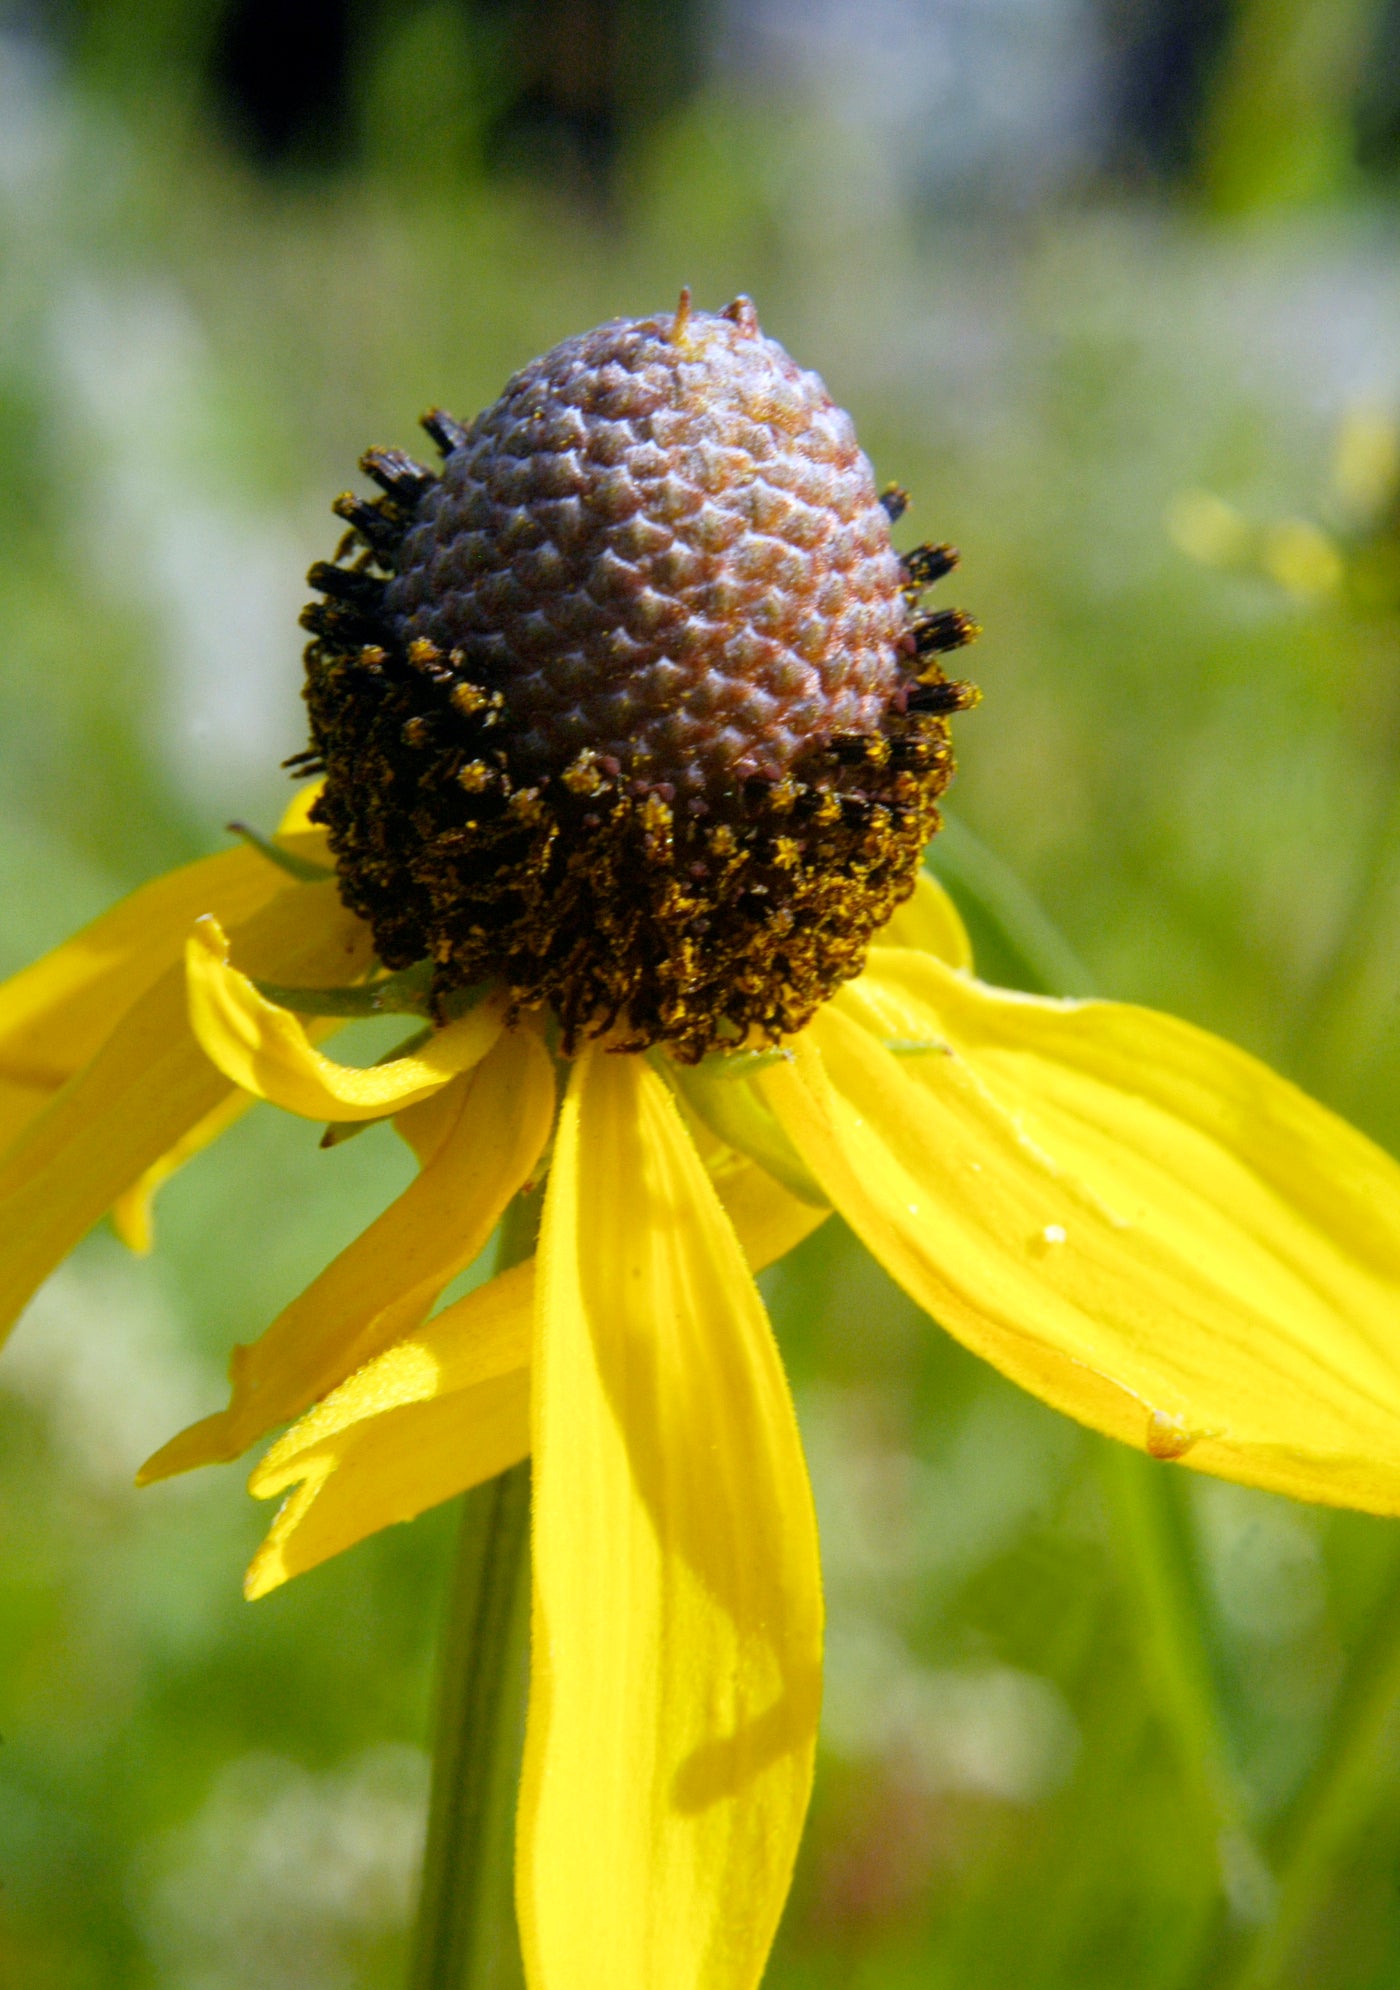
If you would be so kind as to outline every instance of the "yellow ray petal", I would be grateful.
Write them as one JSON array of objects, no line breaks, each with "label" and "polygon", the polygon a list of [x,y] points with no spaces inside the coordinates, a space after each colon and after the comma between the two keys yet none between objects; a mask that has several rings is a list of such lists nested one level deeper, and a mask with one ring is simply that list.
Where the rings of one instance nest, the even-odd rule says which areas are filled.
[{"label": "yellow ray petal", "polygon": [[1306,1498],[1400,1512],[1400,1167],[1363,1137],[1246,1054],[1196,1028],[1150,1011],[1105,1002],[1065,1003],[993,991],[923,956],[889,950],[794,1042],[794,1059],[760,1080],[806,1163],[884,1266],[957,1337],[1050,1404],[1156,1455]]},{"label": "yellow ray petal", "polygon": [[278,1318],[255,1344],[235,1349],[230,1365],[232,1392],[228,1408],[193,1425],[170,1441],[141,1469],[141,1483],[236,1456],[275,1425],[294,1416],[419,1324],[447,1285],[485,1246],[507,1202],[528,1179],[549,1135],[555,1098],[550,1057],[533,1031],[522,1028],[503,1037],[475,1069],[453,1082],[458,1106],[453,1124],[414,1182]]},{"label": "yellow ray petal", "polygon": [[[324,789],[326,779],[322,776],[298,786],[285,810],[276,832],[278,840],[293,842],[298,854],[315,855],[309,846],[311,839],[316,839],[329,858],[329,842],[326,830],[311,821],[311,810]],[[294,843],[297,838],[307,839],[300,843]]]},{"label": "yellow ray petal", "polygon": [[714,1188],[736,1232],[750,1268],[755,1274],[786,1255],[825,1221],[831,1209],[798,1199],[751,1160],[737,1154],[727,1154],[711,1162],[709,1170]]},{"label": "yellow ray petal", "polygon": [[183,867],[142,887],[59,947],[0,986],[0,1151],[44,1102],[94,1055],[128,1008],[181,957],[190,926],[200,914],[211,913],[228,926],[241,925],[289,885],[288,876],[251,848],[241,846]]},{"label": "yellow ray petal", "polygon": [[[56,1087],[48,1082],[23,1083],[0,1074],[0,1155],[16,1140],[25,1127],[51,1098]],[[53,1076],[53,1067],[48,1068]]]},{"label": "yellow ray petal", "polygon": [[971,970],[973,963],[972,945],[961,917],[944,887],[925,869],[917,875],[914,893],[874,937],[874,946],[906,948],[932,953],[953,968]]},{"label": "yellow ray petal", "polygon": [[157,1192],[177,1171],[220,1136],[253,1102],[246,1094],[232,1093],[195,1125],[114,1201],[109,1215],[117,1236],[133,1252],[144,1256],[153,1246],[153,1204]]},{"label": "yellow ray petal", "polygon": [[515,1464],[529,1450],[529,1373],[534,1267],[530,1260],[494,1279],[370,1362],[298,1422],[269,1452],[250,1476],[249,1490],[263,1499],[300,1486],[282,1507],[248,1572],[244,1592],[253,1599],[393,1522],[406,1520]]},{"label": "yellow ray petal", "polygon": [[433,1093],[420,1102],[394,1113],[392,1123],[395,1131],[413,1151],[420,1167],[425,1167],[457,1120],[456,1093],[449,1086]]},{"label": "yellow ray petal", "polygon": [[247,975],[228,965],[228,941],[217,921],[206,916],[198,921],[186,947],[191,1026],[208,1056],[229,1081],[287,1111],[319,1121],[353,1121],[384,1117],[421,1101],[481,1060],[502,1031],[503,1000],[488,999],[436,1032],[419,1051],[367,1068],[338,1064],[313,1048],[300,1017],[263,996]]},{"label": "yellow ray petal", "polygon": [[786,1379],[753,1280],[665,1084],[644,1060],[589,1049],[577,1061],[561,1116],[542,1229],[534,1378],[534,1601],[531,1696],[519,1814],[516,1899],[529,1982],[552,1989],[608,1982],[692,1990],[749,1990],[758,1982],[782,1905],[808,1796],[819,1696],[821,1605],[814,1517]]},{"label": "yellow ray petal", "polygon": [[[118,1238],[137,1254],[148,1254],[154,1244],[154,1204],[157,1194],[175,1174],[223,1134],[255,1101],[251,1094],[235,1090],[194,1126],[117,1198],[108,1214]],[[345,1025],[343,1019],[319,1016],[308,1024],[307,1035],[313,1043],[321,1041]]]},{"label": "yellow ray petal", "polygon": [[[127,1189],[229,1095],[229,1084],[210,1063],[188,1027],[184,965],[177,961],[132,1007],[90,1062],[59,1091],[0,1159],[0,1329],[9,1325],[43,1278]],[[282,891],[238,931],[234,941],[240,962],[260,977],[318,981],[347,980],[362,972],[370,959],[370,931],[323,886],[292,886]]]},{"label": "yellow ray petal", "polygon": [[[300,1420],[268,1453],[251,1475],[250,1490],[259,1497],[274,1497],[300,1482],[300,1488],[281,1510],[248,1573],[247,1594],[256,1597],[395,1521],[406,1520],[507,1468],[529,1453],[528,1384],[535,1272],[532,1259],[494,1278],[367,1364]],[[715,1184],[753,1272],[783,1255],[824,1220],[824,1213],[791,1197],[750,1163],[732,1156],[714,1171]]]}]

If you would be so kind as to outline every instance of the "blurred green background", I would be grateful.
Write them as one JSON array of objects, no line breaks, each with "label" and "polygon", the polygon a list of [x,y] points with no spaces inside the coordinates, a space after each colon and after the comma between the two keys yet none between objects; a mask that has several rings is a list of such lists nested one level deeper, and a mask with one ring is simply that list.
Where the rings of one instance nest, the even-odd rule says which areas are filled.
[{"label": "blurred green background", "polygon": [[[297,618],[306,566],[336,541],[327,506],[370,441],[413,446],[421,407],[474,412],[535,352],[605,317],[754,293],[765,325],[850,408],[879,475],[915,492],[903,536],[963,546],[953,598],[983,621],[945,864],[995,979],[1086,986],[1175,1010],[1256,1049],[1400,1150],[1400,551],[1396,491],[1400,366],[1400,6],[1389,0],[405,0],[74,0],[0,11],[0,973],[20,966],[151,872],[216,847],[232,813],[273,824],[287,790],[277,762],[302,745]],[[769,1982],[778,1990],[1380,1989],[1400,1981],[1400,1536],[1387,1524],[1295,1506],[1116,1454],[997,1380],[919,1317],[833,1223],[767,1281],[798,1393],[824,1527],[832,1648],[818,1800]],[[384,1132],[320,1154],[313,1128],[254,1112],[165,1192],[151,1259],[95,1234],[40,1294],[0,1366],[0,1982],[17,1990],[367,1990],[400,1984],[424,1805],[433,1651],[452,1515],[395,1530],[251,1608],[238,1580],[264,1523],[235,1468],[135,1494],[133,1469],[172,1428],[221,1400],[222,1366],[406,1179],[408,1160]]]}]

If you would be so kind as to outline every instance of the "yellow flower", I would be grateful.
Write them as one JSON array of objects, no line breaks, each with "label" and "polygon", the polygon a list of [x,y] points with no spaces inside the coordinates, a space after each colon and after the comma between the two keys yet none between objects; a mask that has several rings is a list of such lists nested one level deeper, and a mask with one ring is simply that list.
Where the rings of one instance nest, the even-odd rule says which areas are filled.
[{"label": "yellow flower", "polygon": [[[339,1129],[390,1117],[420,1163],[414,1182],[232,1364],[228,1406],[174,1437],[144,1468],[145,1481],[234,1456],[288,1423],[251,1477],[256,1495],[288,1495],[247,1577],[250,1596],[531,1456],[533,1621],[530,1703],[517,1842],[518,1915],[532,1990],[609,1981],[677,1990],[752,1990],[781,1913],[808,1798],[820,1700],[822,1609],[816,1526],[793,1406],[754,1276],[838,1210],[875,1258],[938,1323],[1048,1404],[1158,1457],[1315,1500],[1400,1512],[1400,1168],[1360,1135],[1245,1054],[1188,1025],[1124,1004],[1033,999],[979,983],[955,908],[917,864],[949,772],[945,718],[970,699],[935,663],[970,631],[959,615],[914,616],[910,602],[952,563],[946,548],[894,557],[865,462],[817,383],[766,342],[742,299],[726,312],[605,327],[525,370],[472,432],[428,418],[448,457],[441,481],[398,455],[366,458],[386,498],[337,502],[367,551],[317,570],[308,696],[324,787],[308,791],[275,836],[158,880],[0,990],[0,1322],[106,1211],[139,1247],[158,1184],[255,1097]],[[587,465],[577,452],[580,365],[612,411],[701,424],[640,515],[612,414]],[[523,1189],[546,1181],[537,1255],[435,1313]],[[317,1047],[348,1016],[399,1012],[421,1025],[400,1054],[361,1070]],[[543,601],[585,648],[515,685],[521,709],[500,725],[499,622],[528,661],[546,620]],[[766,691],[724,669],[781,637],[790,649]],[[818,615],[811,589],[829,570],[802,549],[815,530],[847,576]],[[810,652],[840,720],[813,727],[804,692]],[[565,553],[591,514],[605,522],[571,594]],[[677,624],[665,589],[694,583],[702,606]],[[517,500],[534,477],[557,544]],[[641,639],[664,625],[691,675]],[[798,441],[769,478],[773,434]],[[582,704],[604,747],[578,744]]]},{"label": "yellow flower", "polygon": [[[561,1105],[538,1019],[504,1027],[501,1007],[484,998],[419,1050],[364,1072],[317,1051],[302,1018],[253,983],[382,988],[367,928],[341,908],[331,883],[295,880],[254,850],[197,863],[147,888],[0,990],[0,1053],[10,1140],[0,1171],[0,1289],[7,1318],[104,1208],[135,1198],[247,1095],[341,1122],[390,1112],[421,1163],[411,1185],[234,1364],[230,1405],[172,1440],[144,1469],[147,1480],[236,1454],[298,1415],[252,1474],[256,1494],[290,1494],[248,1576],[250,1596],[534,1454],[534,1639],[517,1885],[532,1982],[552,1989],[586,1978],[585,1958],[608,1952],[620,1981],[738,1985],[756,1982],[781,1909],[807,1800],[820,1692],[821,1601],[815,1526],[791,1400],[753,1276],[838,1208],[877,1259],[942,1325],[1050,1404],[1158,1456],[1312,1499],[1400,1512],[1400,1168],[1361,1136],[1242,1052],[1190,1026],[1133,1006],[1010,995],[977,982],[955,909],[929,876],[872,949],[868,967],[774,1055],[716,1057],[694,1067],[588,1044],[572,1062]],[[510,1198],[547,1165],[539,1254],[433,1316],[439,1293],[485,1245]],[[327,851],[301,805],[273,847],[312,861]]]}]

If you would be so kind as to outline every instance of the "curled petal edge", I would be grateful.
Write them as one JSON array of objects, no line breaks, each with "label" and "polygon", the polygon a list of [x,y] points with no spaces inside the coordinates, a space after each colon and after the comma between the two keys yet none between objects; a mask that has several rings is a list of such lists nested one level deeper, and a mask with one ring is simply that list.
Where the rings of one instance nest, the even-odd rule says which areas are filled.
[{"label": "curled petal edge", "polygon": [[203,1050],[224,1076],[244,1090],[299,1116],[321,1121],[353,1121],[383,1117],[429,1098],[451,1080],[479,1063],[498,1039],[504,1026],[503,1001],[493,996],[436,1032],[420,1050],[368,1068],[338,1064],[315,1049],[299,1016],[264,997],[248,977],[229,964],[229,941],[218,921],[209,916],[199,919],[185,949],[190,1024]]}]

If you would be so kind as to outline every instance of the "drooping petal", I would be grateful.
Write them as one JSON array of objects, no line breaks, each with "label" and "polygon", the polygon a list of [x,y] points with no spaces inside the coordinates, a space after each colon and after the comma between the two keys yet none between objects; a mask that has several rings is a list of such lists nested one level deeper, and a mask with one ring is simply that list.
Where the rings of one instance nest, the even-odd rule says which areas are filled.
[{"label": "drooping petal", "polygon": [[758,1981],[784,1899],[807,1801],[819,1698],[821,1607],[814,1516],[788,1388],[767,1320],[736,1240],[664,1083],[644,1060],[587,1048],[576,1063],[560,1120],[542,1230],[534,1376],[534,1603],[531,1698],[519,1814],[516,1896],[529,1982],[538,1990],[583,1990],[602,1981],[670,1990],[750,1990]]},{"label": "drooping petal", "polygon": [[[228,1082],[210,1063],[189,1028],[183,963],[177,961],[136,1001],[95,1055],[45,1106],[0,1160],[0,1329],[9,1325],[38,1285],[112,1204],[230,1094]],[[365,970],[372,949],[369,928],[341,906],[332,888],[317,885],[284,888],[233,937],[238,958],[251,974],[301,980],[346,980]]]},{"label": "drooping petal", "polygon": [[929,952],[955,969],[970,970],[974,962],[971,942],[959,912],[943,886],[926,870],[919,871],[913,895],[898,909],[891,920],[874,935],[873,945]]},{"label": "drooping petal", "polygon": [[[256,1597],[395,1521],[407,1520],[526,1457],[530,1447],[528,1382],[533,1323],[535,1267],[532,1259],[496,1277],[369,1362],[297,1423],[263,1458],[248,1483],[256,1497],[273,1497],[298,1484],[300,1489],[284,1504],[248,1573],[247,1594]],[[756,1272],[791,1249],[823,1220],[823,1213],[791,1197],[750,1163],[731,1156],[712,1175],[751,1270]]]},{"label": "drooping petal", "polygon": [[950,1331],[1044,1401],[1156,1455],[1301,1497],[1400,1512],[1400,1167],[1360,1134],[1243,1052],[1181,1021],[1123,1004],[1054,1001],[991,990],[925,956],[887,950],[793,1043],[793,1059],[760,1080],[804,1160],[876,1257]]},{"label": "drooping petal", "polygon": [[353,1121],[384,1117],[421,1101],[481,1060],[502,1031],[503,1005],[493,998],[480,1002],[464,1016],[435,1031],[420,1050],[368,1068],[338,1064],[313,1048],[301,1017],[263,996],[250,978],[228,964],[229,941],[216,920],[206,916],[198,921],[186,947],[191,1025],[207,1055],[231,1083],[288,1111],[318,1121]]},{"label": "drooping petal", "polygon": [[529,1450],[529,1369],[534,1281],[533,1260],[496,1277],[360,1369],[294,1426],[269,1452],[250,1476],[249,1490],[263,1499],[299,1487],[281,1509],[248,1572],[244,1592],[253,1599],[393,1522],[406,1520],[517,1463]]},{"label": "drooping petal", "polygon": [[0,986],[0,1152],[59,1087],[92,1058],[132,1004],[180,959],[191,925],[201,914],[212,913],[228,927],[241,925],[289,885],[287,876],[250,847],[237,847],[183,867],[142,887],[60,946]]},{"label": "drooping petal", "polygon": [[502,1037],[481,1063],[453,1083],[457,1107],[451,1126],[415,1180],[278,1318],[255,1344],[235,1349],[230,1365],[232,1392],[228,1408],[182,1431],[141,1468],[144,1484],[207,1463],[234,1459],[259,1437],[327,1394],[365,1362],[418,1326],[445,1287],[485,1246],[505,1206],[528,1178],[549,1136],[555,1098],[550,1057],[535,1032],[523,1028]]},{"label": "drooping petal", "polygon": [[113,1202],[110,1212],[111,1224],[119,1239],[135,1254],[144,1255],[151,1250],[154,1238],[153,1207],[157,1192],[176,1172],[225,1132],[253,1101],[248,1095],[234,1092],[197,1123]]}]

